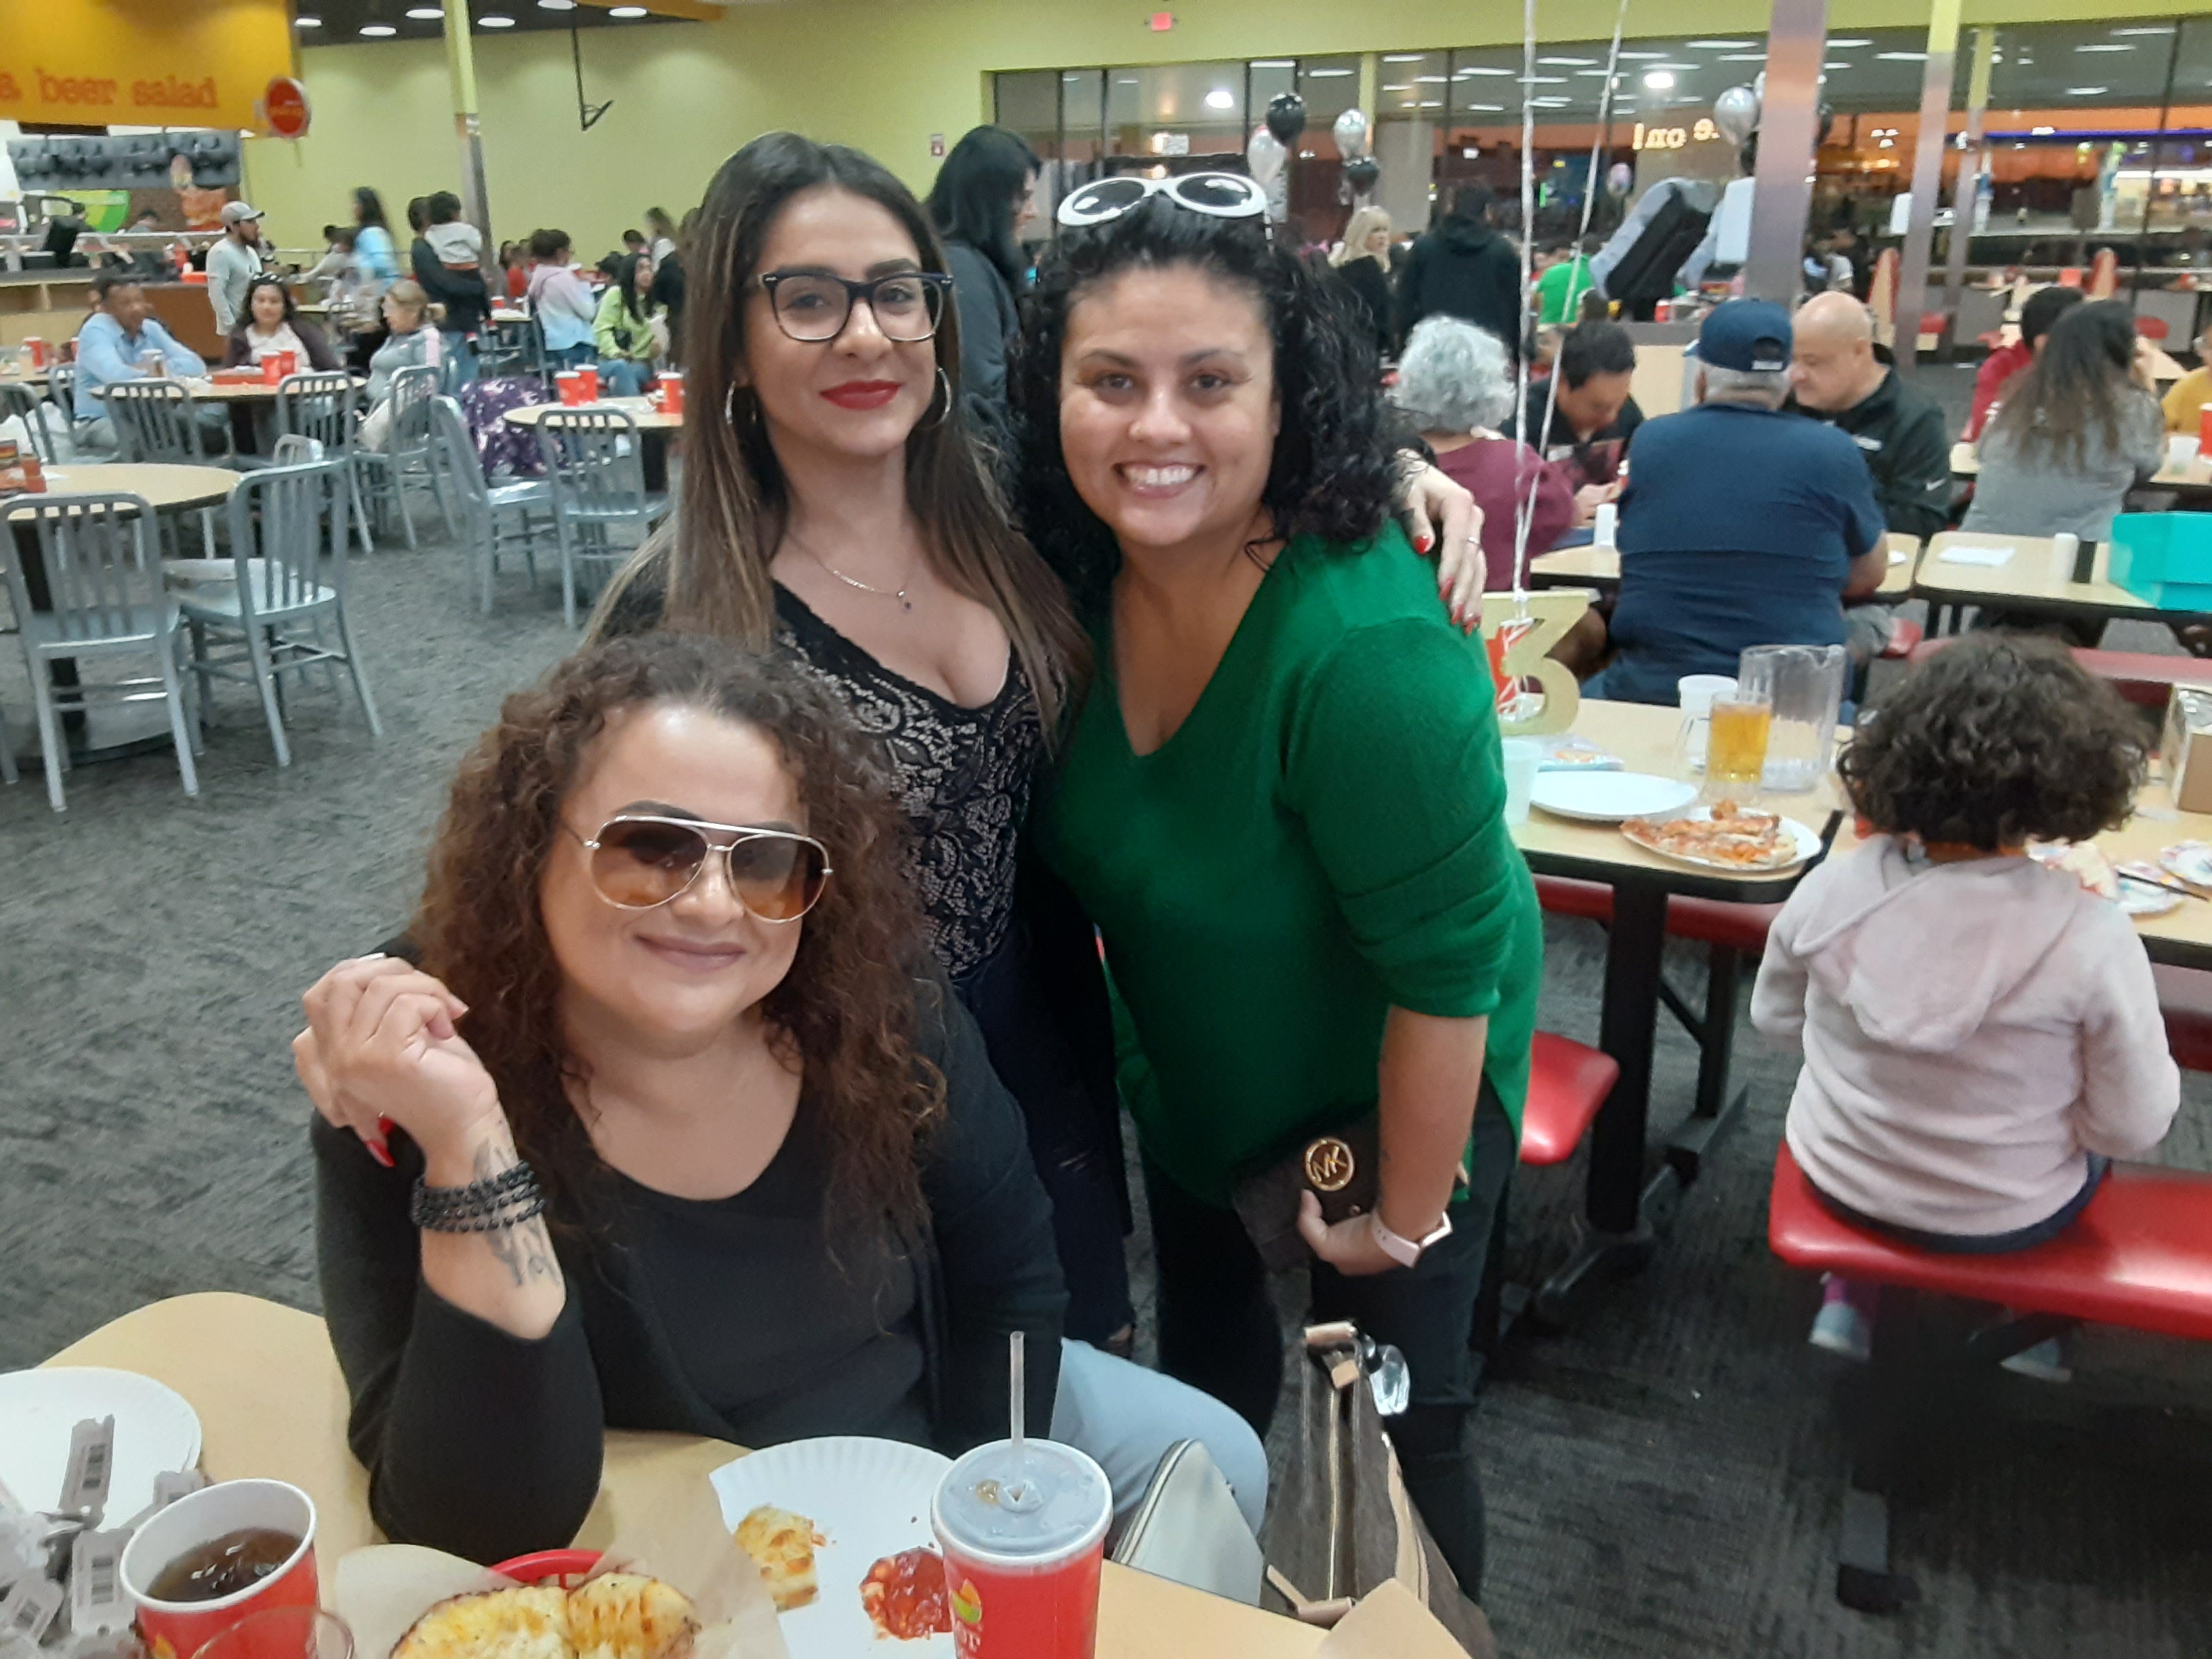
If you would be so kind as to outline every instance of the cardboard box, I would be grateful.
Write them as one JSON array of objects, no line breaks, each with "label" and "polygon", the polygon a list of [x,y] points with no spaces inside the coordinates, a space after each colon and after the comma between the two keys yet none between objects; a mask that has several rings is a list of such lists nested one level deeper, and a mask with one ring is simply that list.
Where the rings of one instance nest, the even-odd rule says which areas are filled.
[{"label": "cardboard box", "polygon": [[2212,812],[2212,692],[2178,686],[2172,690],[2161,750],[2176,806],[2185,812]]},{"label": "cardboard box", "polygon": [[2160,609],[2194,611],[2212,609],[2212,514],[2168,513],[2120,514],[2113,520],[2107,564],[2109,580],[2134,595]]}]

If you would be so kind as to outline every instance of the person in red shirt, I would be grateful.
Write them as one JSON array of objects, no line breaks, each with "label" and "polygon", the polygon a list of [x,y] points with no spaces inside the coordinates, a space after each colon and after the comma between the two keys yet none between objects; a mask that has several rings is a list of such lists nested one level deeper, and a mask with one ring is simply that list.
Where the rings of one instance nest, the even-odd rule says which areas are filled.
[{"label": "person in red shirt", "polygon": [[2083,290],[2051,284],[2036,289],[2021,307],[2019,343],[1992,350],[1978,372],[1969,419],[1963,434],[1966,442],[1978,442],[2008,380],[2036,359],[2052,325],[2068,308],[2083,300]]}]

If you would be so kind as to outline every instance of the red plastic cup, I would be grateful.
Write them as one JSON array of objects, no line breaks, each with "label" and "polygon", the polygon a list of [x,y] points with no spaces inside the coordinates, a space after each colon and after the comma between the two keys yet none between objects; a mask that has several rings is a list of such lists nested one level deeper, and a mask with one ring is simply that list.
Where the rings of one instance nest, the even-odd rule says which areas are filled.
[{"label": "red plastic cup", "polygon": [[575,369],[557,372],[555,377],[560,403],[568,406],[581,406],[593,400],[586,392],[581,373]]},{"label": "red plastic cup", "polygon": [[1049,1441],[1027,1440],[1018,1464],[1011,1441],[989,1443],[968,1453],[944,1475],[933,1502],[933,1525],[944,1554],[956,1652],[961,1659],[1093,1659],[1105,1536],[1113,1513],[1111,1486],[1101,1467],[1079,1450]]},{"label": "red plastic cup", "polygon": [[596,366],[584,365],[575,370],[585,389],[585,395],[578,401],[587,404],[597,402],[601,395],[599,378]]},{"label": "red plastic cup", "polygon": [[665,416],[681,418],[684,412],[684,375],[678,371],[665,371],[659,376],[657,384],[662,397],[661,410]]},{"label": "red plastic cup", "polygon": [[355,1646],[350,1632],[340,1619],[313,1607],[278,1607],[256,1612],[217,1633],[203,1646],[192,1659],[355,1659]]},{"label": "red plastic cup", "polygon": [[[120,1560],[120,1574],[125,1590],[138,1606],[137,1626],[153,1659],[194,1656],[216,1636],[247,1616],[273,1608],[316,1607],[319,1600],[313,1545],[316,1517],[313,1501],[297,1487],[272,1480],[241,1480],[219,1483],[190,1494],[156,1513],[135,1532]],[[150,1595],[151,1587],[170,1565],[192,1551],[239,1530],[263,1527],[299,1535],[301,1543],[279,1567],[242,1591],[214,1600],[189,1602],[159,1601]]]},{"label": "red plastic cup", "polygon": [[2200,410],[2199,449],[2201,454],[2212,458],[2212,404],[2208,404]]},{"label": "red plastic cup", "polygon": [[30,366],[33,371],[43,370],[50,365],[46,343],[40,337],[25,337],[22,343],[28,352]]}]

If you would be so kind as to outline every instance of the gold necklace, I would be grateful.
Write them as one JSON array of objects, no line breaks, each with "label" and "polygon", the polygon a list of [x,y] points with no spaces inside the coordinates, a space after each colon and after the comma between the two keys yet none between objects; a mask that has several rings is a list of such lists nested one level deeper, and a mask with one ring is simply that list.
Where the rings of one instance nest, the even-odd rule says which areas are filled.
[{"label": "gold necklace", "polygon": [[836,579],[853,588],[876,597],[893,598],[900,602],[904,611],[910,613],[914,607],[907,592],[912,578],[895,590],[888,590],[869,585],[848,575],[835,568],[787,529],[784,538]]}]

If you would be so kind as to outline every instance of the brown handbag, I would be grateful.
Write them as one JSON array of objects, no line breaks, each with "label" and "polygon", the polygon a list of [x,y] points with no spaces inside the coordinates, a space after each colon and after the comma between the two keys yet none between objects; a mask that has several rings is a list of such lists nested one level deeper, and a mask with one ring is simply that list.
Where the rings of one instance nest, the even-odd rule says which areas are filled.
[{"label": "brown handbag", "polygon": [[1359,1599],[1394,1577],[1417,1596],[1473,1659],[1496,1659],[1497,1643],[1481,1608],[1468,1600],[1410,1498],[1359,1357],[1358,1332],[1346,1322],[1309,1328],[1299,1381],[1297,1440],[1280,1480],[1272,1491],[1261,1540],[1267,1565],[1261,1605],[1317,1626],[1334,1626]]},{"label": "brown handbag", "polygon": [[[1320,1201],[1323,1220],[1329,1225],[1371,1211],[1377,1202],[1379,1186],[1379,1118],[1371,1113],[1351,1125],[1307,1140],[1297,1152],[1238,1181],[1232,1191],[1231,1203],[1268,1273],[1283,1273],[1304,1264],[1311,1255],[1297,1227],[1303,1192],[1314,1191]],[[1468,1177],[1463,1167],[1455,1171],[1456,1185],[1465,1187]]]}]

